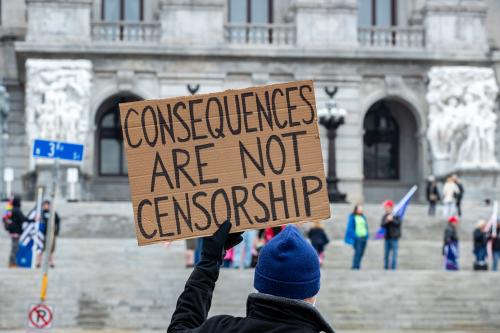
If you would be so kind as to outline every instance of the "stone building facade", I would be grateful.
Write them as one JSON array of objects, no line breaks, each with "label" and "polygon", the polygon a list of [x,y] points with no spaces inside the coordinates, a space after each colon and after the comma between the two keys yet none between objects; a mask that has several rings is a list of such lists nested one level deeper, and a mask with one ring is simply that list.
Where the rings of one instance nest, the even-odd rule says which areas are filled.
[{"label": "stone building facade", "polygon": [[[482,155],[474,156],[467,168],[460,168],[455,159],[462,144],[470,139],[483,147],[488,160],[500,160],[498,117],[498,81],[500,76],[500,5],[496,0],[114,0],[2,0],[0,30],[1,66],[3,81],[11,97],[11,111],[7,119],[7,134],[4,138],[3,165],[15,170],[14,192],[32,196],[36,185],[46,185],[50,176],[48,164],[31,158],[31,140],[38,136],[84,143],[86,147],[85,162],[79,168],[78,196],[82,200],[129,200],[128,183],[117,115],[117,102],[190,94],[186,86],[199,86],[198,94],[233,88],[303,79],[314,79],[318,106],[322,108],[328,98],[324,87],[338,87],[337,104],[347,111],[346,122],[339,130],[336,146],[340,187],[351,202],[363,200],[374,201],[400,196],[413,184],[424,185],[427,177],[435,172],[439,177],[455,171],[463,176],[471,198],[480,199],[498,195],[497,182],[499,168],[494,163],[485,167]],[[459,76],[459,80],[478,80],[477,88],[465,99],[459,84],[454,95],[432,94],[429,73],[434,68],[465,68],[466,73],[487,69],[486,76]],[[457,130],[446,140],[449,150],[446,165],[439,164],[432,141],[443,139],[441,133],[430,135],[431,109],[439,115],[446,114]],[[326,132],[321,128],[324,157],[328,154]],[[471,137],[484,126],[491,132],[486,136]],[[487,117],[477,117],[477,109],[486,110]],[[63,194],[67,194],[66,184],[61,186]],[[63,181],[65,169],[75,165],[63,165]],[[455,81],[444,75],[443,81]]]}]

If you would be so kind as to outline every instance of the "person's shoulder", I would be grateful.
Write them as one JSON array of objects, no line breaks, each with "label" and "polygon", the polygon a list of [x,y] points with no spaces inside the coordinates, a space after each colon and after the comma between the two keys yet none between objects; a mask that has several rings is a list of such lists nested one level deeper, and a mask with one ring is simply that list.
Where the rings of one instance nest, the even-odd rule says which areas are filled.
[{"label": "person's shoulder", "polygon": [[230,315],[217,315],[210,318],[203,324],[203,328],[202,332],[206,330],[212,332],[210,331],[217,332],[221,332],[239,327],[245,320],[246,318],[239,317],[235,317]]}]

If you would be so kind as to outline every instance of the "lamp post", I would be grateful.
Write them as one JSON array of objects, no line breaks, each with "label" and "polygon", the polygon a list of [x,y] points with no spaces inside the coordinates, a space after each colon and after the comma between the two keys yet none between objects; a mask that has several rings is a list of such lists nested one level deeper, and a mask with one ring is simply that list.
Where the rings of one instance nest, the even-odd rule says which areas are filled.
[{"label": "lamp post", "polygon": [[5,86],[0,84],[0,194],[3,199],[7,195],[4,182],[5,159],[6,155],[5,142],[8,138],[8,134],[7,119],[10,112],[10,97]]},{"label": "lamp post", "polygon": [[336,149],[335,145],[338,127],[344,124],[347,111],[337,107],[334,97],[338,90],[335,86],[332,91],[327,87],[325,87],[325,91],[329,97],[329,99],[326,103],[326,108],[318,110],[319,123],[327,129],[329,142],[328,147],[328,170],[327,179],[329,202],[346,202],[346,194],[340,192],[338,186],[339,178],[337,177],[336,164]]}]

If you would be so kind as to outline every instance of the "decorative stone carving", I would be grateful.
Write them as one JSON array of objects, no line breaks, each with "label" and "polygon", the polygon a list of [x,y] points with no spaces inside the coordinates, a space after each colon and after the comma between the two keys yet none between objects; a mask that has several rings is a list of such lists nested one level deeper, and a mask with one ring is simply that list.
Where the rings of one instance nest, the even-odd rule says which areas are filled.
[{"label": "decorative stone carving", "polygon": [[495,101],[499,91],[495,78],[493,70],[489,68],[469,67],[433,67],[428,74],[429,78],[428,92],[426,97],[429,104],[429,122],[427,136],[432,150],[434,174],[441,175],[455,171],[478,170],[499,170],[500,166],[495,157],[495,136],[497,117],[494,111]]},{"label": "decorative stone carving", "polygon": [[92,63],[88,60],[52,60],[30,59],[26,63],[26,113],[27,121],[26,126],[29,142],[36,138],[84,143],[89,128],[88,117],[90,110],[90,97],[92,70]]}]

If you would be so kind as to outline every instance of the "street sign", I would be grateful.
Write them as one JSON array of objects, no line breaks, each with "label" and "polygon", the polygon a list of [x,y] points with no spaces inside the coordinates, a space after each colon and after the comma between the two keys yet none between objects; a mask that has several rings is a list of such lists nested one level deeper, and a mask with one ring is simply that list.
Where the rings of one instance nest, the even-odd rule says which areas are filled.
[{"label": "street sign", "polygon": [[28,329],[43,330],[51,329],[53,325],[54,313],[53,307],[49,305],[44,303],[34,304],[30,305],[28,315]]},{"label": "street sign", "polygon": [[59,159],[80,162],[83,160],[84,149],[84,145],[64,142],[54,141],[35,139],[33,146],[33,157],[38,158],[44,158]]}]

